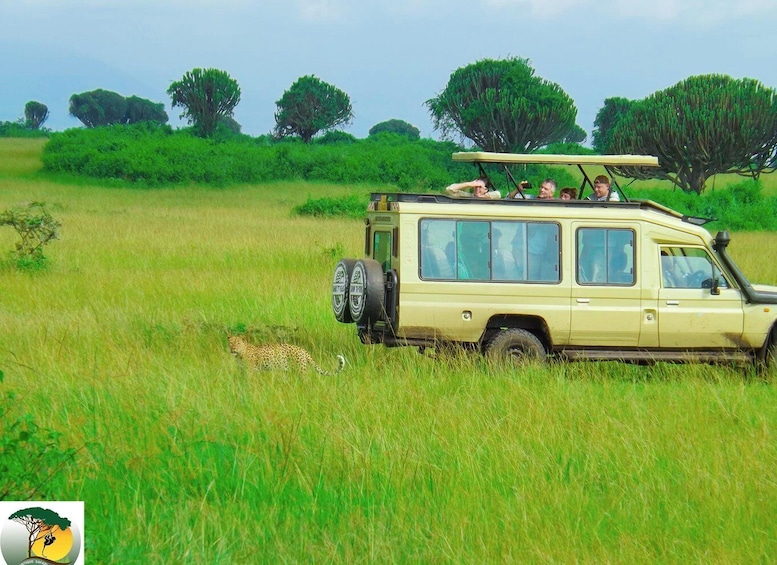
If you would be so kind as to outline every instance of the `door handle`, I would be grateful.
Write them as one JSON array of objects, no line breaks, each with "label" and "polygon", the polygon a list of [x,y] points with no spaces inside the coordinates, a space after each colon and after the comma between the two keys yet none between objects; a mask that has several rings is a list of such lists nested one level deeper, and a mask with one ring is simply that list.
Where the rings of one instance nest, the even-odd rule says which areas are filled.
[{"label": "door handle", "polygon": [[590,298],[577,298],[576,301],[579,304],[586,304],[590,303]]},{"label": "door handle", "polygon": [[680,303],[679,300],[667,300],[666,303],[667,306],[679,306]]}]

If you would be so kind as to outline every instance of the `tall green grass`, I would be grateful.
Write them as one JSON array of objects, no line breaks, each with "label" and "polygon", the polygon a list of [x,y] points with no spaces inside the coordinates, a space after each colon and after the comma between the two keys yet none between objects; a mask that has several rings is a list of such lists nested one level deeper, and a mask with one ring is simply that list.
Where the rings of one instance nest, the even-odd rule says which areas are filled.
[{"label": "tall green grass", "polygon": [[[494,369],[475,357],[434,359],[411,350],[361,346],[351,326],[335,323],[329,304],[330,275],[339,256],[361,256],[363,224],[358,220],[304,218],[290,213],[310,197],[342,197],[354,188],[289,182],[214,189],[197,186],[151,190],[56,183],[36,177],[27,160],[34,142],[0,143],[0,210],[27,199],[44,201],[62,224],[62,237],[48,248],[49,267],[40,273],[0,270],[0,367],[8,387],[42,427],[63,432],[62,448],[78,448],[77,458],[48,485],[50,499],[86,501],[86,558],[89,563],[166,563],[190,560],[212,563],[495,562],[767,563],[777,551],[777,396],[772,383],[755,380],[743,368],[705,365],[639,367],[615,363],[550,365],[517,373]],[[227,352],[224,331],[229,326],[266,341],[282,339],[307,347],[322,366],[334,367],[336,352],[347,357],[346,371],[336,376],[244,371]],[[754,282],[777,282],[771,235],[732,233],[731,252]]]}]

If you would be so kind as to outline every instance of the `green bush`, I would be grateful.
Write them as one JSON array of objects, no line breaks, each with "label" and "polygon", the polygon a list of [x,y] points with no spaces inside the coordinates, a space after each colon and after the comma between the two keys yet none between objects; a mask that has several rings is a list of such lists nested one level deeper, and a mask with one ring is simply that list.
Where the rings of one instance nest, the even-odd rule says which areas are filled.
[{"label": "green bush", "polygon": [[[12,391],[0,395],[0,500],[30,500],[46,498],[48,493],[48,487],[65,465],[75,457],[75,449],[60,449],[60,433],[37,426],[31,414],[18,415],[14,413],[16,397]],[[3,383],[4,374],[0,369],[0,383]]]},{"label": "green bush", "polygon": [[353,143],[357,142],[357,138],[351,134],[338,130],[334,130],[325,133],[324,135],[319,138],[314,138],[313,142],[315,143],[322,144]]},{"label": "green bush", "polygon": [[293,212],[300,215],[319,217],[340,217],[363,218],[369,201],[365,196],[351,195],[347,196],[338,198],[325,198],[313,199],[309,198],[305,203],[294,208]]},{"label": "green bush", "polygon": [[50,135],[50,130],[46,128],[33,128],[28,126],[22,118],[18,122],[4,121],[0,122],[0,138],[12,137],[15,138],[33,138],[46,137]]},{"label": "green bush", "polygon": [[[74,129],[52,134],[43,152],[44,170],[112,180],[118,183],[152,187],[193,183],[221,186],[238,183],[260,183],[281,180],[307,180],[349,185],[356,184],[386,185],[387,189],[411,192],[440,192],[449,184],[478,177],[479,169],[470,164],[453,162],[450,154],[462,150],[457,144],[426,139],[411,141],[404,136],[385,132],[360,140],[342,132],[331,132],[310,145],[295,138],[276,140],[268,135],[255,138],[226,131],[213,139],[203,139],[192,135],[191,131],[145,123],[88,129]],[[678,191],[658,190],[627,191],[630,198],[648,198],[687,214],[718,219],[706,227],[713,229],[721,226],[734,230],[777,230],[777,199],[763,197],[758,181],[747,180],[722,190],[709,191],[699,196]],[[555,179],[559,187],[578,186],[579,182],[565,168],[540,165],[529,165],[513,169],[515,180],[526,179],[538,185],[546,176]],[[335,202],[325,199],[321,202],[311,200],[300,208],[300,213],[329,214],[335,209],[348,216],[355,201]],[[503,194],[513,188],[504,174],[497,166],[485,168]],[[547,149],[552,152],[585,154],[591,152],[575,144],[558,144]]]},{"label": "green bush", "polygon": [[43,253],[43,247],[58,237],[59,230],[61,223],[50,215],[45,208],[45,204],[40,202],[32,202],[0,213],[0,226],[11,226],[20,238],[10,255],[17,268],[24,270],[40,270],[46,266],[46,259]]},{"label": "green bush", "polygon": [[627,191],[630,199],[640,198],[649,199],[687,215],[708,218],[714,220],[704,226],[711,232],[721,229],[740,231],[777,231],[777,198],[767,198],[763,195],[761,181],[748,179],[723,189],[708,191],[700,195],[696,193],[661,189]]},{"label": "green bush", "polygon": [[384,139],[360,141],[338,131],[312,145],[290,140],[272,142],[265,136],[255,139],[237,134],[219,139],[208,140],[196,137],[185,131],[173,131],[170,127],[138,124],[86,129],[73,129],[53,134],[43,153],[44,171],[67,173],[102,179],[114,179],[144,186],[161,186],[193,182],[221,186],[232,183],[255,183],[286,179],[313,180],[337,183],[370,183],[395,185],[401,190],[437,190],[468,175],[466,166],[451,162],[451,152],[458,149],[455,145],[428,140],[413,142],[394,136]]}]

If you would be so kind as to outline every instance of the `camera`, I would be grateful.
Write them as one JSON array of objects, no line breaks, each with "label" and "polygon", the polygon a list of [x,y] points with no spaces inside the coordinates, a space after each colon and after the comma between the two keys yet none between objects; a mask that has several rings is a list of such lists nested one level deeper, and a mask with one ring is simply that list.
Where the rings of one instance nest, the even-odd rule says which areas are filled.
[{"label": "camera", "polygon": [[531,189],[532,187],[531,183],[527,181],[521,181],[519,184],[519,186],[523,189]]}]

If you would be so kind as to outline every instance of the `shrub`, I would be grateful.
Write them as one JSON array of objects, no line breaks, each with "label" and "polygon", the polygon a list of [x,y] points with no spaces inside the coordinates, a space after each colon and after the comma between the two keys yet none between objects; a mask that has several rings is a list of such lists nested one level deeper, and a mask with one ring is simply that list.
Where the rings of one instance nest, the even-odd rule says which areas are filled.
[{"label": "shrub", "polygon": [[155,127],[143,124],[86,129],[73,129],[53,134],[43,153],[44,171],[61,172],[103,179],[115,179],[145,186],[157,186],[193,182],[222,186],[231,183],[257,183],[285,179],[314,180],[341,183],[373,183],[393,185],[402,190],[437,190],[471,173],[465,165],[451,162],[451,152],[458,149],[455,145],[430,141],[412,143],[400,135],[360,141],[342,132],[332,132],[311,145],[295,140],[272,141],[266,136],[256,139],[237,134],[211,140],[196,137],[185,131],[174,132],[169,126]]},{"label": "shrub", "polygon": [[58,233],[61,223],[55,219],[46,211],[44,202],[33,202],[26,205],[17,207],[0,213],[0,226],[7,225],[13,227],[20,239],[15,245],[15,249],[10,253],[18,269],[38,269],[45,266],[46,260],[43,254],[43,247],[58,237]]},{"label": "shrub", "polygon": [[314,138],[314,142],[322,145],[339,143],[341,144],[357,142],[357,138],[351,134],[338,130],[332,130],[334,131],[329,131],[319,138]]},{"label": "shrub", "polygon": [[294,213],[301,215],[319,217],[339,217],[362,218],[364,216],[368,201],[366,197],[355,195],[344,196],[346,197],[334,198],[325,198],[313,199],[309,198],[305,203],[294,208]]},{"label": "shrub", "polygon": [[744,180],[721,190],[708,191],[700,195],[696,193],[663,189],[628,191],[629,198],[641,198],[650,199],[684,214],[713,219],[713,221],[704,226],[711,232],[721,229],[727,229],[739,231],[777,231],[777,198],[767,198],[763,195],[761,182],[757,180]]},{"label": "shrub", "polygon": [[6,121],[0,122],[0,137],[9,138],[7,137],[20,138],[33,138],[46,137],[50,135],[50,130],[46,128],[34,128],[25,123],[24,119],[21,119],[16,122]]},{"label": "shrub", "polygon": [[[8,392],[0,395],[0,500],[30,500],[46,498],[48,485],[60,470],[74,458],[76,452],[73,448],[61,449],[60,444],[61,433],[39,427],[30,414],[13,415],[16,399],[14,392]],[[3,381],[4,375],[0,369],[0,385]]]}]

